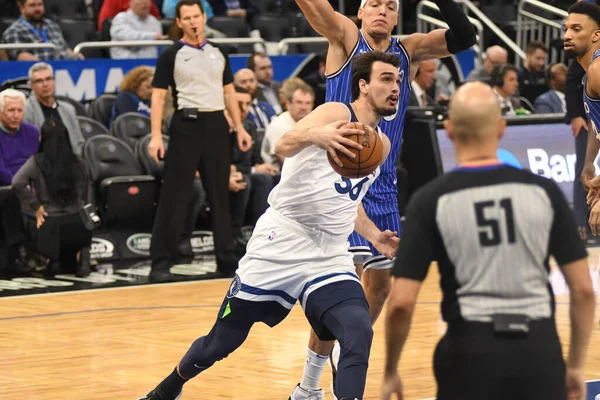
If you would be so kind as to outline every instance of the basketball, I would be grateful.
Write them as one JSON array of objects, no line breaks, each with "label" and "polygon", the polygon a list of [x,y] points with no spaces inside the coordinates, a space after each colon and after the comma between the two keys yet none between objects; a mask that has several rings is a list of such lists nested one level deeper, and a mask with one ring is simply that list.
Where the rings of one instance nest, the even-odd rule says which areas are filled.
[{"label": "basketball", "polygon": [[341,167],[336,164],[329,153],[327,153],[329,162],[333,169],[339,174],[344,177],[353,179],[365,177],[374,171],[378,167],[383,155],[383,144],[381,139],[377,132],[371,127],[357,122],[349,122],[343,127],[362,130],[366,133],[363,135],[349,135],[344,137],[361,144],[364,147],[360,150],[353,148],[347,148],[356,155],[353,159],[338,151],[336,151],[337,156],[344,166]]}]

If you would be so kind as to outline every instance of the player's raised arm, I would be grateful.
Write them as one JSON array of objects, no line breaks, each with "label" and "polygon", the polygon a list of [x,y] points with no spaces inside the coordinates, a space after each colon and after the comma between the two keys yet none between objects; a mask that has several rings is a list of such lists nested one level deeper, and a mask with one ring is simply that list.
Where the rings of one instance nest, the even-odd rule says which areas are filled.
[{"label": "player's raised arm", "polygon": [[345,138],[346,135],[364,134],[363,130],[343,128],[343,125],[348,122],[349,114],[348,110],[342,103],[325,103],[297,123],[292,129],[281,136],[275,145],[275,154],[285,158],[293,157],[302,150],[311,145],[315,145],[328,151],[334,158],[341,167],[342,165],[335,154],[335,150],[338,150],[353,158],[354,154],[345,147],[352,147],[358,149],[363,148],[355,141]]},{"label": "player's raised arm", "polygon": [[476,32],[469,20],[462,10],[460,6],[452,0],[433,0],[439,8],[450,29],[438,29],[425,34],[413,34],[402,41],[411,56],[411,63],[414,64],[424,60],[436,58],[443,58],[467,49],[476,44]]},{"label": "player's raised arm", "polygon": [[342,47],[349,53],[356,43],[358,39],[358,28],[349,18],[335,11],[328,0],[295,0],[307,19],[312,28],[329,41],[330,45],[337,47]]}]

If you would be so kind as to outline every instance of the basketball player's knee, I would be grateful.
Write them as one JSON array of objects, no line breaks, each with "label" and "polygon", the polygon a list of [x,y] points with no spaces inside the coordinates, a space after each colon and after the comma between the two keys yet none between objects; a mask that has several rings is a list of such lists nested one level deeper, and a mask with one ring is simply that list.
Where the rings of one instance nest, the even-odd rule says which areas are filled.
[{"label": "basketball player's knee", "polygon": [[202,345],[201,352],[203,360],[212,364],[225,358],[239,347],[244,342],[248,335],[248,332],[241,331],[230,327],[219,324],[213,328]]},{"label": "basketball player's knee", "polygon": [[344,330],[345,334],[343,339],[341,342],[342,353],[347,357],[354,358],[354,362],[367,362],[373,337],[373,331],[370,318],[366,308],[357,312],[348,313],[347,318],[344,324]]},{"label": "basketball player's knee", "polygon": [[384,303],[388,296],[391,290],[391,280],[388,274],[384,274],[383,271],[372,271],[367,273],[371,275],[364,282],[364,288],[369,298],[376,298],[381,302],[379,303]]}]

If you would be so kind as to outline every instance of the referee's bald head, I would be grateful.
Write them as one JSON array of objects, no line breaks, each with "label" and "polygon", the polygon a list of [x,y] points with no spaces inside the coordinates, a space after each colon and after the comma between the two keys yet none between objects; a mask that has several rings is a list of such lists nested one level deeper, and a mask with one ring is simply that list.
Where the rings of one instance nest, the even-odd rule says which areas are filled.
[{"label": "referee's bald head", "polygon": [[476,144],[491,141],[498,141],[502,136],[505,126],[505,122],[502,117],[501,113],[500,102],[490,86],[481,82],[469,82],[460,87],[455,93],[450,102],[449,109],[449,120],[444,122],[444,124],[452,140],[463,145],[470,144]]}]

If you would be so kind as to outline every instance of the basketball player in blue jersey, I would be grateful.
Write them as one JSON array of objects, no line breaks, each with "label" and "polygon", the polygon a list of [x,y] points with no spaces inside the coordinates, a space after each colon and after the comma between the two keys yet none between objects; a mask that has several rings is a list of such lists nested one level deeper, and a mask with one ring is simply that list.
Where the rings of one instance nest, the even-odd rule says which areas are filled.
[{"label": "basketball player in blue jersey", "polygon": [[[280,182],[269,195],[270,207],[259,220],[218,314],[216,322],[209,334],[196,340],[171,374],[142,399],[147,400],[179,400],[184,383],[211,367],[216,362],[226,357],[242,345],[254,324],[260,321],[274,327],[286,317],[296,301],[300,302],[314,331],[323,340],[338,340],[343,344],[338,373],[338,390],[343,399],[362,400],[373,333],[366,299],[354,266],[347,239],[353,228],[370,237],[379,237],[380,248],[386,253],[393,254],[398,243],[388,233],[379,231],[361,209],[361,200],[380,172],[380,166],[368,176],[356,179],[343,178],[331,168],[327,156],[328,152],[342,165],[336,155],[336,149],[352,157],[349,147],[360,149],[361,145],[345,136],[364,133],[343,126],[352,120],[376,128],[381,116],[394,114],[400,91],[400,62],[397,57],[381,52],[370,52],[353,60],[353,99],[352,103],[330,102],[320,106],[300,121],[276,142],[275,153],[285,158]],[[390,141],[377,129],[383,144],[382,164],[390,151]],[[266,384],[264,398],[271,398]]]},{"label": "basketball player in blue jersey", "polygon": [[586,155],[585,165],[582,175],[582,183],[588,190],[588,202],[592,207],[589,219],[589,224],[593,235],[600,235],[600,177],[594,178],[595,172],[594,161],[598,155],[600,135],[598,131],[600,127],[600,59],[600,11],[600,7],[594,3],[581,1],[572,5],[568,10],[569,14],[564,26],[563,46],[567,56],[576,57],[578,61],[585,70],[583,97],[585,111],[589,121],[590,131]]},{"label": "basketball player in blue jersey", "polygon": [[[400,70],[401,84],[400,97],[394,114],[383,119],[378,126],[391,140],[391,151],[386,163],[382,166],[380,177],[370,189],[363,200],[363,205],[368,217],[382,230],[387,230],[401,234],[400,217],[398,211],[395,163],[399,154],[406,109],[410,93],[410,81],[414,78],[420,62],[428,59],[442,58],[469,48],[476,42],[476,33],[467,17],[453,0],[435,0],[450,29],[439,29],[425,34],[415,33],[400,41],[391,36],[399,17],[398,2],[394,0],[362,0],[357,16],[362,22],[360,30],[349,18],[334,11],[328,0],[296,0],[311,26],[330,42],[326,62],[326,101],[349,101],[351,94],[349,61],[360,54],[375,50],[391,53],[397,56],[401,62]],[[391,285],[390,270],[393,264],[359,233],[354,232],[349,238],[358,274],[362,274],[362,281],[369,304],[373,324],[379,315],[389,293]],[[309,397],[324,398],[318,387],[321,374],[333,344],[319,342],[315,335],[311,333],[304,374],[300,385],[291,396],[291,400],[303,400]],[[335,373],[339,349],[337,344],[331,358],[334,377],[332,391],[335,397]],[[299,388],[305,392],[298,393]]]}]

